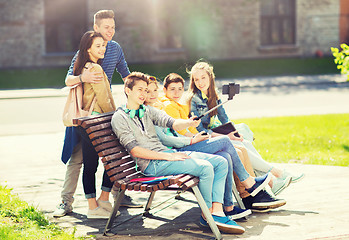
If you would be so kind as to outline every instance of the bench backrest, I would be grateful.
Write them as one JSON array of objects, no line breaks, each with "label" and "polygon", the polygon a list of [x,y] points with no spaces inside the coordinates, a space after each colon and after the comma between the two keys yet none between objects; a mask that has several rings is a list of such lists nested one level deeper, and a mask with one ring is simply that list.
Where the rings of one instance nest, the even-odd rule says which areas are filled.
[{"label": "bench backrest", "polygon": [[74,123],[85,129],[96,151],[101,158],[107,172],[112,182],[116,181],[120,179],[136,178],[144,175],[136,171],[136,167],[135,163],[129,154],[123,146],[122,146],[112,130],[111,125],[111,119],[114,112],[111,112],[103,114],[82,118],[74,119]]},{"label": "bench backrest", "polygon": [[199,180],[198,178],[187,174],[180,174],[156,184],[144,184],[140,182],[134,182],[130,183],[130,179],[145,177],[141,172],[137,171],[135,162],[125,148],[120,143],[112,129],[111,124],[111,120],[114,112],[110,112],[102,114],[75,119],[74,118],[73,123],[84,129],[88,135],[96,151],[101,158],[110,180],[119,188],[140,191],[155,191],[160,189],[164,189],[170,186],[174,189],[176,187],[171,185],[175,184],[183,190],[186,190],[198,184]]}]

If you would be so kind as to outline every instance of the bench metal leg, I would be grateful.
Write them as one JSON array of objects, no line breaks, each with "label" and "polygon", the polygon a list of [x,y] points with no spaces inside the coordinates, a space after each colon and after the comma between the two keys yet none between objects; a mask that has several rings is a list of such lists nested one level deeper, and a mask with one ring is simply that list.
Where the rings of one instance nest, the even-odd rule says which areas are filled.
[{"label": "bench metal leg", "polygon": [[113,209],[107,222],[104,232],[104,236],[110,231],[116,216],[116,214],[120,206],[122,199],[124,198],[125,190],[122,190],[120,188],[115,199]]},{"label": "bench metal leg", "polygon": [[151,192],[146,205],[145,208],[143,215],[145,216],[148,215],[151,208],[151,205],[155,195],[156,191],[152,192]]},{"label": "bench metal leg", "polygon": [[199,190],[198,186],[193,186],[192,189],[200,207],[211,229],[211,230],[215,236],[216,239],[221,240],[222,238],[222,236],[217,226],[214,221],[212,216]]}]

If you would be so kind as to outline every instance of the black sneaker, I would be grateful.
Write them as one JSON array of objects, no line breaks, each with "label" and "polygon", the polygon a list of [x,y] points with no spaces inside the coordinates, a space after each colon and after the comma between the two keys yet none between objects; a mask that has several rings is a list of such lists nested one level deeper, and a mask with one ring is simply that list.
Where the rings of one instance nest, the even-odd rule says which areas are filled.
[{"label": "black sneaker", "polygon": [[224,211],[225,215],[230,219],[233,220],[237,220],[245,217],[253,213],[251,211],[250,209],[242,209],[236,206],[234,206],[233,210],[229,211]]},{"label": "black sneaker", "polygon": [[282,206],[286,204],[286,201],[283,199],[277,199],[273,197],[268,193],[264,190],[258,192],[256,196],[252,197],[252,196],[247,197],[242,199],[244,204],[247,209],[251,209],[251,210],[255,209],[257,210],[258,209],[263,211],[267,209],[271,209],[276,208]]},{"label": "black sneaker", "polygon": [[255,178],[255,184],[250,188],[245,190],[250,193],[250,195],[253,197],[257,195],[261,190],[263,190],[270,181],[271,179],[271,173],[268,173],[262,176],[258,177]]},{"label": "black sneaker", "polygon": [[127,195],[126,194],[121,202],[120,207],[136,208],[142,208],[143,206],[144,205],[134,202],[130,196]]}]

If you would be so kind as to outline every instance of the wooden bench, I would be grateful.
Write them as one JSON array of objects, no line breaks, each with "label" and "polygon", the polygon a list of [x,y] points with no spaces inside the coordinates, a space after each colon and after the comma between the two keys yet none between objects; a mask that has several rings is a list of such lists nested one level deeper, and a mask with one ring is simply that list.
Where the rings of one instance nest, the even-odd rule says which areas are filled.
[{"label": "wooden bench", "polygon": [[222,239],[221,234],[214,221],[210,213],[198,188],[199,178],[186,174],[177,175],[156,184],[145,184],[141,182],[130,182],[132,179],[145,177],[142,173],[136,170],[136,164],[127,151],[121,144],[112,130],[111,125],[111,119],[114,112],[111,112],[98,115],[75,119],[72,121],[87,133],[95,149],[102,161],[110,179],[114,184],[114,188],[119,189],[115,199],[112,212],[108,220],[103,234],[106,235],[110,232],[118,210],[126,190],[149,192],[150,194],[146,205],[143,214],[145,217],[149,213],[156,191],[163,190],[173,190],[182,192],[186,191],[190,191],[194,194],[201,209],[216,239]]}]

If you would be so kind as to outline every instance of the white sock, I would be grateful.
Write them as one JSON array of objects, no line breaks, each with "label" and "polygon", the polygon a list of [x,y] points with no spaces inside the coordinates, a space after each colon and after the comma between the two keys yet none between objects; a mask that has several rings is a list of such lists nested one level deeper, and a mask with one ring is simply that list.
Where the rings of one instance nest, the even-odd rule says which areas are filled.
[{"label": "white sock", "polygon": [[223,211],[221,212],[213,212],[212,215],[223,217],[225,217],[225,215]]}]

